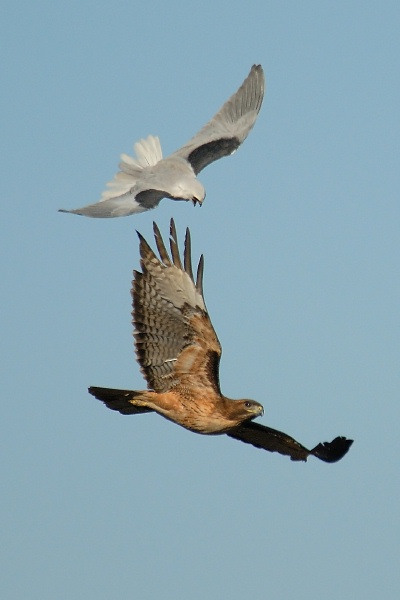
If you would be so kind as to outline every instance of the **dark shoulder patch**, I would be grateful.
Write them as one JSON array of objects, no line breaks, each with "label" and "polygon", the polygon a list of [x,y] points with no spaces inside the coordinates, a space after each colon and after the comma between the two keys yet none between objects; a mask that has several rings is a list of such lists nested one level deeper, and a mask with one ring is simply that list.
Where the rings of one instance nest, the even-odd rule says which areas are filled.
[{"label": "dark shoulder patch", "polygon": [[196,174],[197,174],[208,165],[218,159],[231,154],[239,147],[240,143],[238,139],[235,137],[233,138],[223,138],[209,142],[200,146],[191,152],[188,157],[188,160]]},{"label": "dark shoulder patch", "polygon": [[156,207],[159,203],[162,198],[166,197],[165,191],[157,190],[153,189],[149,189],[139,193],[135,196],[135,200],[142,206],[146,209],[152,209]]}]

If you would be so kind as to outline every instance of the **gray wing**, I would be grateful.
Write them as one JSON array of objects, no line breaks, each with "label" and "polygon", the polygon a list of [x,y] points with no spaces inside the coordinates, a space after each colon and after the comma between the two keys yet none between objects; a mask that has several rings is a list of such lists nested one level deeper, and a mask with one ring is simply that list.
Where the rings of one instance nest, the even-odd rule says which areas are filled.
[{"label": "gray wing", "polygon": [[311,450],[307,449],[293,438],[282,432],[251,421],[244,423],[226,434],[233,438],[271,452],[277,452],[281,454],[290,456],[291,460],[296,461],[306,461],[310,454],[315,456],[325,462],[331,463],[339,461],[348,451],[354,441],[343,437],[337,437],[331,442],[327,442],[321,443]]},{"label": "gray wing", "polygon": [[[58,212],[71,213],[96,218],[109,218],[126,216],[145,211],[156,207],[160,201],[166,194],[162,185],[163,181],[158,182],[155,178],[148,177],[148,173],[157,165],[162,164],[162,153],[159,138],[151,135],[145,139],[139,140],[134,146],[136,157],[131,157],[125,154],[121,154],[120,170],[107,185],[107,189],[102,194],[100,201],[80,208],[70,210],[62,209]],[[161,187],[156,186],[159,182]]]},{"label": "gray wing", "polygon": [[215,116],[183,147],[174,153],[188,160],[196,174],[212,162],[233,153],[245,139],[255,123],[263,101],[265,86],[264,74],[261,65],[253,65],[249,74],[235,94],[226,102]]},{"label": "gray wing", "polygon": [[159,203],[161,199],[165,197],[165,192],[160,190],[148,189],[137,194],[129,193],[129,192],[114,198],[109,198],[87,206],[77,209],[59,209],[59,212],[70,213],[95,218],[112,218],[131,215],[155,208]]},{"label": "gray wing", "polygon": [[171,259],[168,254],[157,226],[154,222],[154,232],[160,260],[139,233],[142,274],[135,271],[132,290],[134,335],[137,358],[150,389],[160,392],[167,391],[175,382],[184,380],[190,385],[212,386],[214,390],[219,390],[218,370],[221,347],[207,313],[204,301],[202,285],[203,271],[203,257],[199,262],[196,280],[193,275],[191,263],[191,254],[190,231],[186,230],[184,257],[183,264],[180,258],[174,222],[171,218],[170,236]]}]

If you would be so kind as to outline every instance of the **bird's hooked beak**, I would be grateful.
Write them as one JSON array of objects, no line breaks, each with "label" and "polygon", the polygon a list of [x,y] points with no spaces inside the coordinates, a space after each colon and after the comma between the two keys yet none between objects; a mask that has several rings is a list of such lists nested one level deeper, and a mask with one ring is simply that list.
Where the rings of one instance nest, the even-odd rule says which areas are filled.
[{"label": "bird's hooked beak", "polygon": [[264,412],[264,409],[262,405],[257,402],[251,401],[251,406],[249,407],[251,412],[254,416],[250,417],[252,418],[255,418],[263,416]]}]

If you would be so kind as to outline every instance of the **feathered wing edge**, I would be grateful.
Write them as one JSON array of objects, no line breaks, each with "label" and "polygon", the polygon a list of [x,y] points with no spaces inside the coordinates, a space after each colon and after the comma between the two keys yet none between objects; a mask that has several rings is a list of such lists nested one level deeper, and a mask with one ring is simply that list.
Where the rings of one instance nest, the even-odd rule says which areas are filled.
[{"label": "feathered wing edge", "polygon": [[153,227],[154,235],[158,251],[162,262],[167,266],[173,264],[179,269],[187,274],[195,286],[197,293],[201,296],[203,304],[202,309],[205,305],[203,291],[204,258],[203,253],[200,257],[195,280],[192,269],[191,248],[191,237],[189,228],[186,228],[185,237],[183,259],[184,257],[184,263],[181,262],[177,235],[174,219],[170,219],[170,248],[172,259],[172,264],[170,259],[161,234],[157,224],[153,221]]},{"label": "feathered wing edge", "polygon": [[302,445],[290,436],[282,432],[251,421],[242,424],[226,434],[230,437],[268,451],[290,456],[291,460],[296,461],[306,461],[310,454],[325,462],[331,463],[336,462],[343,458],[352,445],[353,441],[341,436],[337,437],[331,442],[320,443],[310,450]]},{"label": "feathered wing edge", "polygon": [[[184,251],[184,261],[182,265],[174,220],[170,219],[170,248],[171,258],[166,249],[163,239],[157,224],[153,222],[154,235],[160,258],[158,258],[142,235],[137,231],[140,243],[139,245],[143,275],[150,272],[152,277],[157,281],[158,291],[166,296],[178,309],[184,304],[188,304],[194,308],[198,307],[205,311],[205,304],[203,294],[204,255],[200,255],[196,277],[194,279],[191,261],[191,241],[190,230],[186,228]],[[171,268],[170,275],[175,280],[180,281],[180,285],[171,285],[168,271],[164,267]],[[141,273],[136,271],[133,273],[140,278]],[[133,289],[136,283],[133,282]]]},{"label": "feathered wing edge", "polygon": [[[201,255],[198,265],[196,277],[193,273],[191,261],[191,245],[190,230],[186,229],[184,252],[181,259],[174,220],[170,221],[170,253],[166,248],[158,226],[153,222],[154,235],[159,257],[152,249],[142,235],[138,232],[142,272],[134,271],[134,278],[131,291],[133,303],[132,318],[134,332],[136,356],[149,388],[158,392],[165,392],[182,374],[181,368],[185,363],[185,351],[187,347],[197,348],[195,354],[201,353],[201,344],[197,343],[204,334],[192,320],[196,314],[208,318],[203,296],[203,282],[204,260]],[[213,330],[210,323],[210,335]]]},{"label": "feathered wing edge", "polygon": [[249,74],[236,92],[226,101],[218,112],[182,147],[174,153],[188,160],[196,175],[207,166],[220,158],[231,155],[244,141],[254,125],[263,102],[265,87],[265,79],[263,70],[261,65],[253,65]]}]

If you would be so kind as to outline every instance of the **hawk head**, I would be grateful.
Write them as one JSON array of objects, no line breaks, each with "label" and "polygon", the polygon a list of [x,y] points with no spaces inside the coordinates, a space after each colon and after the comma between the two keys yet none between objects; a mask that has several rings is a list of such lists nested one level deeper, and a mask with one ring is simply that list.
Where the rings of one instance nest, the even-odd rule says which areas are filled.
[{"label": "hawk head", "polygon": [[230,417],[236,421],[238,425],[245,421],[251,420],[264,414],[264,410],[263,406],[259,403],[255,401],[247,399],[243,399],[241,400],[232,400],[229,407],[230,411]]}]

